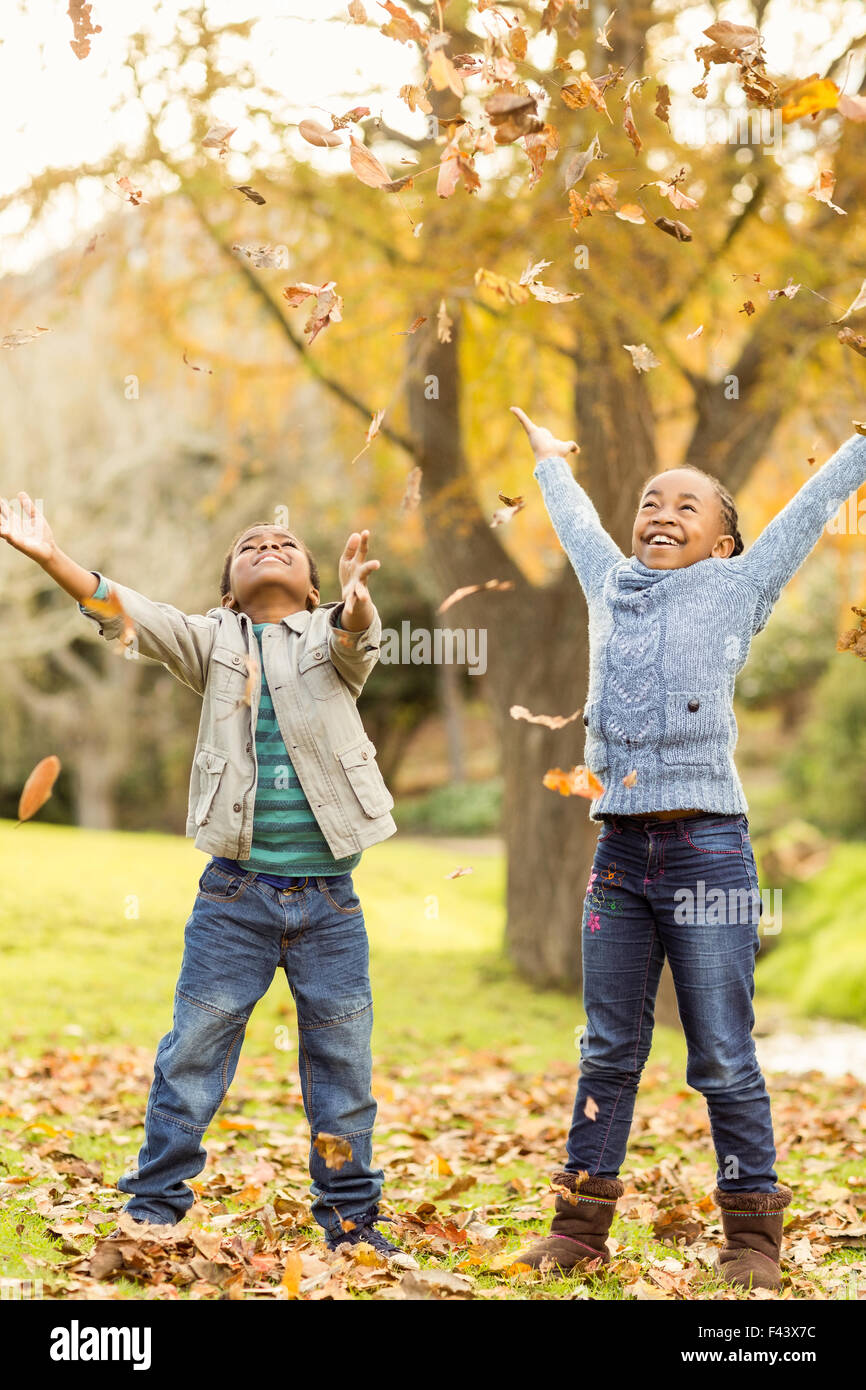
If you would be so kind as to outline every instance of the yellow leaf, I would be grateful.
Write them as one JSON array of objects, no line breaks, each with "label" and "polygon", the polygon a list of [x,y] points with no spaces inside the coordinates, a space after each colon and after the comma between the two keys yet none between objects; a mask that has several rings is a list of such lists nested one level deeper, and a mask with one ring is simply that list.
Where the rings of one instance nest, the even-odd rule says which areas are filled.
[{"label": "yellow leaf", "polygon": [[284,1271],[281,1281],[281,1287],[285,1288],[289,1298],[295,1298],[299,1296],[300,1283],[302,1275],[302,1261],[299,1253],[293,1250],[288,1252]]},{"label": "yellow leaf", "polygon": [[827,78],[819,79],[815,78],[799,83],[786,93],[787,101],[781,108],[783,123],[788,123],[824,109],[835,109],[838,103],[839,89],[833,81]]}]

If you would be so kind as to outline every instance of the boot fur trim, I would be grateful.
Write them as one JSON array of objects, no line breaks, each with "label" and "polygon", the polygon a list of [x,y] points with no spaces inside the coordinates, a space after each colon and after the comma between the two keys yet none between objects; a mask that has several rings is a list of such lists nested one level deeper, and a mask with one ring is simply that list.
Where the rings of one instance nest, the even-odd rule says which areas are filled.
[{"label": "boot fur trim", "polygon": [[750,1216],[757,1215],[775,1215],[782,1212],[792,1201],[793,1193],[791,1189],[779,1183],[776,1191],[767,1193],[759,1192],[725,1192],[716,1187],[712,1195],[714,1202],[723,1210],[736,1215]]},{"label": "boot fur trim", "polygon": [[565,1171],[559,1171],[553,1174],[551,1182],[581,1196],[607,1201],[615,1201],[622,1196],[625,1190],[623,1182],[617,1179],[613,1180],[595,1176],[589,1176],[580,1181],[578,1175]]}]

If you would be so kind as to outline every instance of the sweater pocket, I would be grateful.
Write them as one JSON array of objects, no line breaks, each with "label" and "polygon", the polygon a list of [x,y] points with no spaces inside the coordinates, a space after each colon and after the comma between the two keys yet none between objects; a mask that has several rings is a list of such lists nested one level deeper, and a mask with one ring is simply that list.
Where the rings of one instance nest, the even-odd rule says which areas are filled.
[{"label": "sweater pocket", "polygon": [[665,728],[660,747],[660,758],[665,764],[710,767],[720,764],[728,739],[728,724],[724,693],[718,690],[691,690],[668,693],[665,700]]}]

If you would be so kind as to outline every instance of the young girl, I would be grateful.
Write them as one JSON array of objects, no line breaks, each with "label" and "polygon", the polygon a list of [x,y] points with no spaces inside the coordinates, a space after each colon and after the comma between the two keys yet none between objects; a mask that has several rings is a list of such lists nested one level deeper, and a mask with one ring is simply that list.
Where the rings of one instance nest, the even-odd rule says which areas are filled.
[{"label": "young girl", "polygon": [[586,1028],[581,1039],[581,1067],[564,1168],[553,1177],[557,1195],[551,1231],[518,1258],[536,1268],[549,1263],[568,1271],[611,1258],[605,1244],[614,1211],[638,1084],[651,1044],[655,997],[665,956],[669,959],[688,1048],[687,1083],[706,1097],[718,1168],[714,1193],[726,1238],[717,1271],[734,1285],[779,1288],[782,1218],[793,1192],[777,1181],[770,1103],[752,1042],[754,969],[761,906],[743,790],[732,758],[738,733],[732,707],[735,678],[747,659],[751,637],[765,626],[782,589],[817,543],[826,522],[866,479],[866,438],[854,434],[803,486],[745,552],[733,500],[717,479],[692,465],[666,470],[649,478],[642,490],[628,559],[604,530],[594,506],[564,460],[578,450],[574,441],[560,442],[513,406],[537,458],[534,472],[554,527],[586,595],[589,615],[589,689],[584,711],[585,763],[605,789],[590,805],[590,818],[602,824],[583,910],[582,943]]},{"label": "young girl", "polygon": [[314,1215],[331,1246],[365,1240],[387,1256],[397,1250],[376,1228],[383,1173],[372,1167],[371,1139],[377,1107],[371,1092],[371,1002],[364,916],[351,879],[363,849],[393,834],[392,803],[355,703],[378,657],[381,623],[365,582],[380,561],[366,559],[369,531],[351,534],[339,563],[342,602],[320,604],[316,564],[305,544],[284,527],[257,522],[240,533],[224,559],[220,607],[192,617],[81,567],[61,552],[30,498],[21,492],[17,510],[0,497],[0,536],[41,565],[111,640],[123,635],[131,619],[139,652],[160,662],[204,699],[191,781],[187,834],[210,855],[185,932],[184,955],[175,995],[173,1026],[158,1045],[137,1168],[117,1183],[131,1198],[124,1208],[136,1222],[179,1222],[195,1198],[186,1182],[205,1167],[204,1136],[232,1081],[249,1016],[281,965],[297,1005],[302,1095],[311,1130],[310,1165]]}]

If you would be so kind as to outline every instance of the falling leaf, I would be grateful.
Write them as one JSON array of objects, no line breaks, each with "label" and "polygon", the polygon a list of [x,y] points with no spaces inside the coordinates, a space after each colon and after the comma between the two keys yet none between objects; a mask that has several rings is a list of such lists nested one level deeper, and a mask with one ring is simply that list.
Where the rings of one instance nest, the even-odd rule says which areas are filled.
[{"label": "falling leaf", "polygon": [[808,190],[808,195],[825,204],[840,215],[847,215],[846,210],[836,205],[832,200],[832,195],[835,187],[836,177],[830,170],[822,170],[818,179]]},{"label": "falling leaf", "polygon": [[671,98],[669,88],[667,84],[662,84],[657,86],[656,93],[656,105],[654,109],[654,115],[669,126],[669,115]]},{"label": "falling leaf", "polygon": [[351,166],[357,178],[366,185],[375,188],[381,188],[392,182],[391,175],[378,159],[365,145],[350,133],[350,160]]},{"label": "falling leaf", "polygon": [[487,590],[504,591],[513,589],[514,585],[512,581],[505,581],[491,580],[481,584],[466,586],[453,591],[439,606],[436,611],[441,614],[465,597],[478,592]]},{"label": "falling leaf", "polygon": [[286,260],[286,247],[282,245],[249,245],[234,243],[231,248],[232,252],[245,256],[256,268],[285,268]]},{"label": "falling leaf", "polygon": [[453,1176],[453,1170],[447,1159],[440,1155],[434,1153],[429,1159],[431,1173],[434,1177]]},{"label": "falling leaf", "polygon": [[[846,651],[851,651],[860,658],[866,660],[866,610],[852,606],[852,612],[859,618],[858,626],[841,634],[836,643],[836,650],[841,652]],[[866,428],[857,431],[866,434]]]},{"label": "falling leaf", "polygon": [[831,322],[836,323],[842,322],[853,314],[861,309],[866,308],[866,280],[864,280],[855,298],[840,318]]},{"label": "falling leaf", "polygon": [[441,343],[447,343],[451,342],[451,330],[453,326],[453,321],[448,314],[446,308],[445,300],[442,298],[437,314],[437,340]]},{"label": "falling leaf", "polygon": [[228,152],[228,141],[237,128],[223,125],[216,125],[211,127],[201,141],[202,147],[218,149],[221,158]]},{"label": "falling leaf", "polygon": [[366,433],[366,442],[369,444],[372,440],[378,434],[380,426],[385,414],[385,409],[376,411]]},{"label": "falling leaf", "polygon": [[[762,38],[758,30],[750,26],[737,25],[727,21],[720,21],[702,31],[712,42],[695,50],[695,56],[704,63],[704,80],[712,64],[736,63],[743,91],[748,98],[763,106],[775,106],[780,90],[767,73],[762,51]],[[707,93],[705,79],[692,93],[704,99]]]},{"label": "falling leaf", "polygon": [[127,614],[114,588],[110,586],[108,596],[102,599],[91,596],[84,601],[84,606],[92,610],[104,619],[108,620],[120,617],[124,620],[123,625],[119,638],[121,648],[131,647],[135,640],[135,629],[132,621]]},{"label": "falling leaf", "polygon": [[429,79],[436,91],[443,91],[449,88],[457,97],[462,98],[465,93],[464,85],[453,63],[449,59],[440,45],[435,50],[428,71]]},{"label": "falling leaf", "polygon": [[693,209],[699,206],[698,201],[680,191],[679,184],[686,175],[685,168],[681,168],[677,174],[671,180],[655,180],[639,185],[640,188],[647,187],[657,187],[662,194],[667,197],[677,209]]},{"label": "falling leaf", "polygon": [[420,503],[421,498],[420,487],[423,471],[420,467],[416,466],[410,472],[401,505],[401,509],[405,512],[415,511]]},{"label": "falling leaf", "polygon": [[586,149],[575,154],[565,167],[563,178],[563,187],[566,192],[582,177],[591,161],[603,157],[597,133]]},{"label": "falling leaf", "polygon": [[367,16],[365,8],[360,0],[349,0],[348,9],[350,17],[354,23],[363,24],[367,22]]},{"label": "falling leaf", "polygon": [[427,36],[417,21],[398,4],[393,4],[391,0],[385,0],[381,5],[382,10],[387,10],[392,19],[380,29],[378,33],[383,33],[388,39],[398,39],[400,43],[420,43],[423,48],[427,42]]},{"label": "falling leaf", "polygon": [[186,351],[184,349],[183,357],[182,361],[194,371],[201,372],[208,374],[213,374],[212,369],[198,366],[189,362]]},{"label": "falling leaf", "polygon": [[851,422],[856,433],[863,435],[866,435],[866,422],[856,421]]},{"label": "falling leaf", "polygon": [[866,356],[866,337],[857,334],[851,329],[846,327],[839,330],[837,337],[840,343],[848,346],[861,355]]},{"label": "falling leaf", "polygon": [[782,120],[786,124],[825,109],[835,109],[838,103],[839,89],[830,79],[821,79],[815,73],[812,77],[801,80],[779,93],[783,101],[781,110]]},{"label": "falling leaf", "polygon": [[541,302],[556,304],[574,301],[582,297],[581,293],[563,291],[547,286],[540,282],[529,282],[528,287],[531,294]]},{"label": "falling leaf", "polygon": [[0,347],[12,349],[19,347],[28,343],[43,333],[51,331],[44,327],[36,326],[35,328],[26,330],[16,330],[0,339]]},{"label": "falling leaf", "polygon": [[417,316],[408,330],[403,330],[398,332],[397,336],[406,336],[413,335],[418,329],[418,328],[428,321],[426,316]]},{"label": "falling leaf", "polygon": [[102,25],[92,26],[91,17],[92,4],[84,0],[69,0],[67,13],[72,21],[74,36],[70,41],[70,46],[78,59],[82,60],[89,55],[91,46],[89,36],[102,32]]},{"label": "falling leaf", "polygon": [[847,119],[857,122],[866,121],[866,96],[840,94],[837,105],[838,113]]},{"label": "falling leaf", "polygon": [[633,224],[640,225],[645,224],[645,217],[643,209],[639,205],[633,204],[623,204],[614,215],[619,219]]},{"label": "falling leaf", "polygon": [[578,765],[567,771],[559,768],[550,769],[543,777],[543,785],[549,789],[557,791],[564,796],[576,795],[589,798],[595,798],[602,795],[605,789],[591,771],[583,765]]},{"label": "falling leaf", "polygon": [[690,242],[692,239],[692,233],[688,226],[682,222],[677,220],[673,220],[663,217],[655,219],[654,225],[669,235],[682,242]]},{"label": "falling leaf", "polygon": [[45,803],[51,795],[54,784],[61,769],[60,759],[55,755],[49,755],[37,763],[26,780],[19,799],[18,810],[19,824],[30,819]]},{"label": "falling leaf", "polygon": [[240,191],[249,200],[258,205],[265,205],[266,199],[259,193],[249,185],[237,185],[233,186],[236,191]]},{"label": "falling leaf", "polygon": [[525,507],[525,501],[523,497],[510,498],[499,492],[498,497],[505,505],[495,511],[491,523],[491,528],[511,522],[516,514]]},{"label": "falling leaf", "polygon": [[518,705],[512,705],[509,710],[510,716],[515,719],[521,719],[531,723],[539,724],[554,730],[564,727],[582,715],[582,707],[569,716],[534,715],[525,707]]},{"label": "falling leaf", "polygon": [[308,342],[310,346],[320,331],[332,322],[341,322],[343,301],[341,296],[335,292],[335,280],[320,286],[299,282],[284,288],[282,292],[290,307],[296,307],[311,295],[316,296],[316,304],[304,326],[304,332],[309,334]]},{"label": "falling leaf", "polygon": [[599,1108],[593,1097],[587,1096],[586,1102],[584,1108],[584,1113],[589,1120],[595,1121],[599,1112]]},{"label": "falling leaf", "polygon": [[623,114],[623,128],[633,147],[636,153],[640,152],[643,143],[634,123],[632,108],[630,101],[626,101],[624,105]]},{"label": "falling leaf", "polygon": [[331,147],[342,146],[344,142],[339,131],[333,129],[329,130],[316,121],[309,119],[304,119],[298,123],[298,133],[309,143],[318,147]]},{"label": "falling leaf", "polygon": [[516,305],[524,303],[529,299],[530,295],[528,288],[494,272],[479,268],[474,275],[474,284],[481,285],[495,293],[506,303]]},{"label": "falling leaf", "polygon": [[445,879],[453,879],[464,875],[473,873],[474,869],[471,867],[458,867],[445,875]]},{"label": "falling leaf", "polygon": [[327,1168],[338,1171],[348,1162],[352,1159],[353,1153],[351,1144],[345,1138],[321,1131],[317,1134],[314,1144],[316,1151],[323,1159]]},{"label": "falling leaf", "polygon": [[746,300],[738,312],[744,313],[749,317],[753,315],[756,312],[754,303],[750,300]]},{"label": "falling leaf", "polygon": [[119,188],[127,195],[127,199],[132,205],[137,206],[148,201],[142,197],[142,190],[136,190],[130,179],[126,176],[121,176],[116,179]]},{"label": "falling leaf", "polygon": [[627,774],[622,778],[622,785],[628,788],[632,788],[636,785],[637,779],[637,770],[633,770]]},{"label": "falling leaf", "polygon": [[703,331],[703,326],[701,323],[697,328],[687,335],[687,340],[691,340],[695,339],[701,335]]},{"label": "falling leaf", "polygon": [[623,344],[624,349],[629,351],[632,357],[633,364],[638,372],[644,372],[661,365],[660,361],[646,344],[636,345]]},{"label": "falling leaf", "polygon": [[561,88],[560,94],[570,110],[582,109],[591,104],[599,113],[605,115],[613,123],[602,93],[596,84],[586,72],[581,72],[578,76],[576,83],[571,83]]},{"label": "falling leaf", "polygon": [[616,13],[614,9],[608,16],[603,25],[596,30],[596,42],[610,51],[613,51],[612,46],[609,41],[609,32],[611,24]]},{"label": "falling leaf", "polygon": [[801,284],[794,284],[790,276],[787,284],[783,288],[776,290],[767,290],[768,300],[774,300],[784,296],[790,300],[794,297],[802,286]]}]

